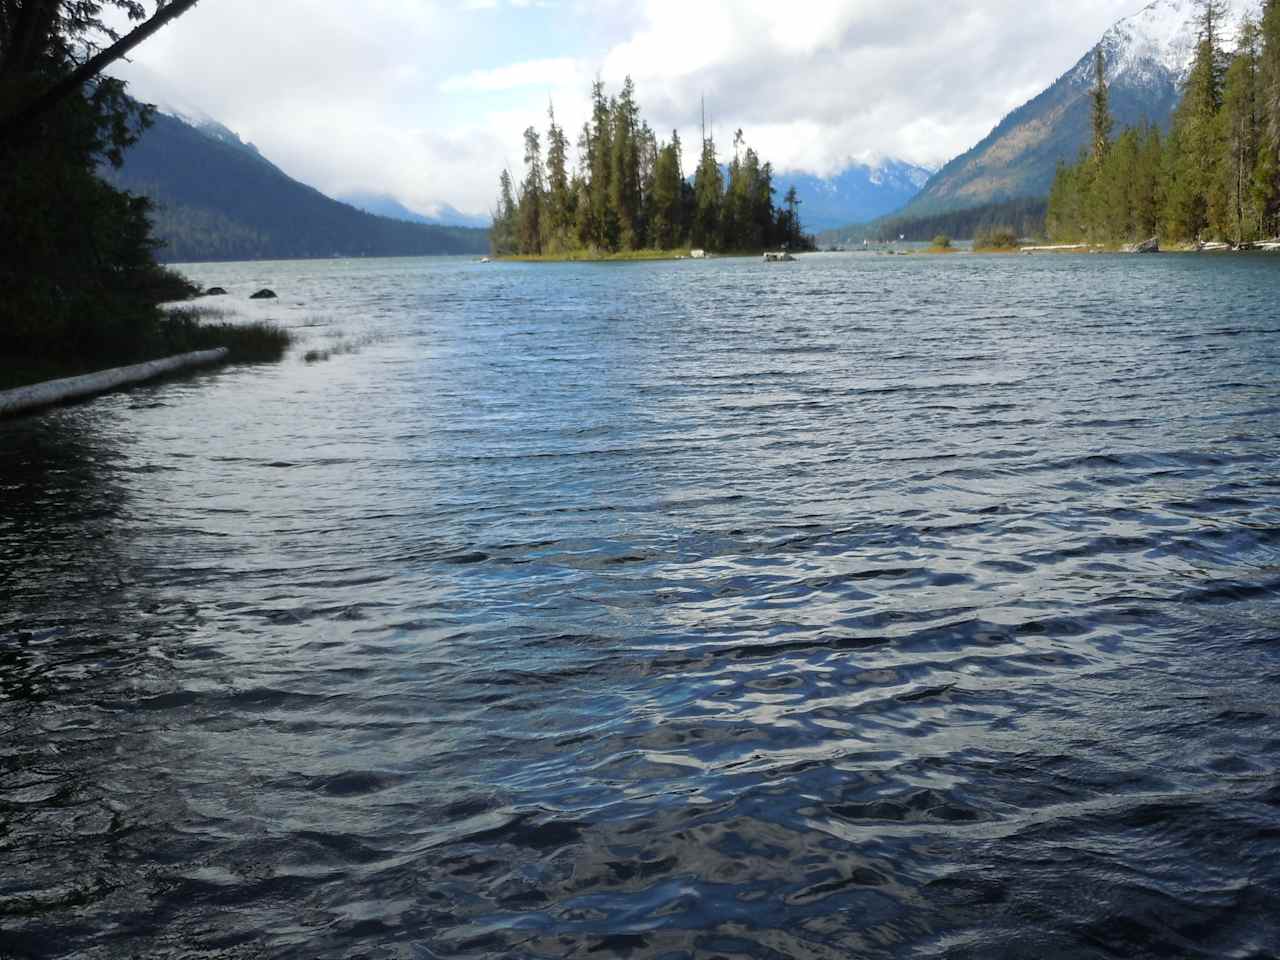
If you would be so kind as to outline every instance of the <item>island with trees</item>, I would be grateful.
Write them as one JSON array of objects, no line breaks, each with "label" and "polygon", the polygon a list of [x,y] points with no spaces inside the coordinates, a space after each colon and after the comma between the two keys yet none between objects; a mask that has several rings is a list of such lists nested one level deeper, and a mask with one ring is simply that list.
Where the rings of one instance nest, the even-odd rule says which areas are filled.
[{"label": "island with trees", "polygon": [[535,127],[525,130],[524,178],[517,184],[508,170],[503,170],[490,238],[495,256],[541,259],[590,259],[658,257],[693,248],[726,253],[759,253],[764,249],[810,250],[816,242],[803,231],[795,188],[788,189],[780,206],[775,205],[774,170],[746,143],[742,130],[735,132],[732,161],[722,167],[713,136],[704,129],[694,177],[685,176],[683,146],[675,130],[668,141],[660,141],[640,112],[632,80],[628,76],[619,94],[609,97],[601,80],[591,87],[591,116],[578,135],[576,164],[571,164],[569,140],[551,108],[545,143]]}]

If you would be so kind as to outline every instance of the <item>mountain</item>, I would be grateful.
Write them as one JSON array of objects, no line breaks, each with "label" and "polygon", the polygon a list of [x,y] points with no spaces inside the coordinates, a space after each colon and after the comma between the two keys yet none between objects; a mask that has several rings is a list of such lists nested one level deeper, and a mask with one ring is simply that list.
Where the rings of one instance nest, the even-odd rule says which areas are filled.
[{"label": "mountain", "polygon": [[492,219],[487,216],[481,217],[465,214],[446,203],[437,207],[433,215],[424,215],[411,210],[390,194],[368,193],[352,193],[336,196],[338,201],[375,215],[408,222],[429,225],[473,227],[488,229]]},{"label": "mountain", "polygon": [[[1095,53],[1092,49],[1043,93],[1006,116],[983,141],[939,170],[902,212],[903,216],[926,215],[1015,198],[1047,196],[1059,160],[1073,161],[1089,139],[1091,111],[1089,93],[1094,83]],[[1137,14],[1115,24],[1101,39],[1116,130],[1148,121],[1167,128],[1179,100],[1181,88],[1193,60],[1198,32],[1198,6],[1195,0],[1158,0]],[[1224,35],[1230,44],[1242,15],[1256,11],[1256,0],[1227,0],[1229,28]]]},{"label": "mountain", "polygon": [[783,173],[774,177],[779,193],[778,202],[789,186],[794,185],[801,203],[800,214],[806,232],[817,232],[857,222],[867,222],[899,209],[917,195],[930,176],[930,170],[897,159],[886,159],[871,163],[854,163],[834,176],[825,178],[803,173]]},{"label": "mountain", "polygon": [[486,230],[417,224],[370,214],[334,200],[291,178],[230,130],[206,117],[157,113],[154,124],[127,153],[121,170],[103,169],[103,176],[117,186],[155,201],[155,235],[163,244],[157,255],[168,261],[280,259],[344,256],[403,256],[487,253],[488,238]]}]

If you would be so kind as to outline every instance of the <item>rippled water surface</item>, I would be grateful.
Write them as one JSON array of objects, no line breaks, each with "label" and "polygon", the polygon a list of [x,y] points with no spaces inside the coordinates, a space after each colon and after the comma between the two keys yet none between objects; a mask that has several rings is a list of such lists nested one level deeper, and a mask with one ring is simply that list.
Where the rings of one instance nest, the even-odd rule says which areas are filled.
[{"label": "rippled water surface", "polygon": [[0,424],[0,957],[386,958],[1276,957],[1280,938],[1280,261],[1248,258],[883,258],[835,254],[769,267],[752,260],[628,265],[517,266],[422,260],[195,266],[187,273],[243,297],[267,283],[283,298],[259,310],[296,328],[305,342],[282,365],[211,371]]}]

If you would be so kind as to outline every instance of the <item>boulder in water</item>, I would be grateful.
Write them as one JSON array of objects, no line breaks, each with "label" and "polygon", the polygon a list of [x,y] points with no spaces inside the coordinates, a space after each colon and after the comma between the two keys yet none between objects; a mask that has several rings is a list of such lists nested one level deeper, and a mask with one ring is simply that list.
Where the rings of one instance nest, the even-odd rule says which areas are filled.
[{"label": "boulder in water", "polygon": [[251,295],[250,299],[257,300],[276,299],[277,295],[274,291],[265,288]]},{"label": "boulder in water", "polygon": [[205,296],[225,296],[228,294],[227,290],[221,287],[215,286],[205,291]]},{"label": "boulder in water", "polygon": [[1146,241],[1135,244],[1131,244],[1125,247],[1125,252],[1142,254],[1151,253],[1160,253],[1160,247],[1158,237],[1153,237]]}]

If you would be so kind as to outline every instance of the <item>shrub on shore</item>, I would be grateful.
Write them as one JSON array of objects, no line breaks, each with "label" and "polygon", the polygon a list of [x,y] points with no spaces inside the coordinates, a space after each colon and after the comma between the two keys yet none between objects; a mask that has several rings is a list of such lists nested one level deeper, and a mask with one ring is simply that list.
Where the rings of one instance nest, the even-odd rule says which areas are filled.
[{"label": "shrub on shore", "polygon": [[980,251],[994,251],[1001,252],[1019,249],[1019,238],[1016,232],[1010,227],[994,227],[989,229],[980,231],[974,237],[974,249]]},{"label": "shrub on shore", "polygon": [[167,354],[173,354],[226,347],[229,351],[228,361],[241,363],[270,362],[280,360],[293,342],[293,335],[279,325],[269,322],[238,323],[225,321],[207,322],[210,318],[224,317],[226,312],[212,307],[181,307],[170,311],[161,324],[160,335]]},{"label": "shrub on shore", "polygon": [[[155,308],[140,319],[136,314],[127,315],[130,322],[86,327],[97,335],[60,341],[51,336],[28,337],[17,349],[0,352],[0,390],[186,353],[224,347],[228,349],[228,361],[236,363],[260,363],[280,360],[294,341],[292,333],[271,322],[240,323],[224,319],[229,315],[221,309],[201,306],[184,306],[164,311]],[[104,338],[111,332],[118,334],[114,341]]]}]

